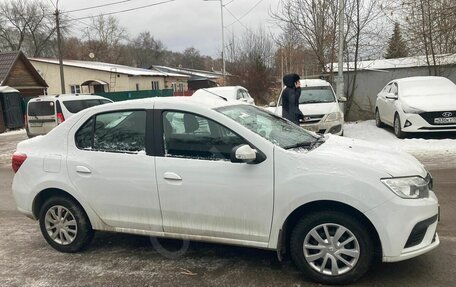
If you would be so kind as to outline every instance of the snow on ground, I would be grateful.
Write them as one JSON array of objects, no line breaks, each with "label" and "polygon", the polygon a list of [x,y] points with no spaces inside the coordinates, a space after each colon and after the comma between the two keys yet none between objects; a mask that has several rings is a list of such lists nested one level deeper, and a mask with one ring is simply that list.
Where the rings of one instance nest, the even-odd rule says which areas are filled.
[{"label": "snow on ground", "polygon": [[15,135],[25,134],[26,133],[25,129],[20,129],[18,130],[13,130],[2,133],[0,133],[0,137]]},{"label": "snow on ground", "polygon": [[398,139],[394,134],[392,128],[387,127],[381,128],[376,127],[374,119],[369,121],[351,122],[345,124],[344,131],[344,136],[352,138],[364,140],[380,144],[385,145],[393,149],[399,149],[413,155],[428,167],[433,169],[446,168],[452,168],[456,167],[456,133],[450,133],[414,134],[405,139]]}]

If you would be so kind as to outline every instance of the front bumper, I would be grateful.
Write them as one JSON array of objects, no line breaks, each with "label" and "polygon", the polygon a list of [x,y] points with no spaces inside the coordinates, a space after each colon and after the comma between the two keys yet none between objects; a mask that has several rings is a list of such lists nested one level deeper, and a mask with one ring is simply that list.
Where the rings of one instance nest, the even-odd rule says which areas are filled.
[{"label": "front bumper", "polygon": [[[439,238],[436,232],[438,222],[439,208],[438,201],[434,193],[431,190],[429,197],[420,199],[404,199],[396,197],[365,213],[377,230],[382,246],[382,260],[385,262],[392,262],[405,260],[425,253],[437,247],[440,243]],[[421,222],[427,222],[424,229]],[[422,228],[417,233],[417,226]],[[433,217],[436,220],[430,221]]]},{"label": "front bumper", "polygon": [[322,121],[315,123],[311,124],[301,123],[300,126],[305,129],[311,131],[323,134],[329,134],[342,135],[343,133],[343,121],[335,121],[327,122]]},{"label": "front bumper", "polygon": [[[404,118],[401,122],[402,126],[402,130],[405,132],[447,132],[456,131],[456,124],[435,125],[431,124],[418,114],[404,114]],[[408,125],[407,120],[409,123]]]}]

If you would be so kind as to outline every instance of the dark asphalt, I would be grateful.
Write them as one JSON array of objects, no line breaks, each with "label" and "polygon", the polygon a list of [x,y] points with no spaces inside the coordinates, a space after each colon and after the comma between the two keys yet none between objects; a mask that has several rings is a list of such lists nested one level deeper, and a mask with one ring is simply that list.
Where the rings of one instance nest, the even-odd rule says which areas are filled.
[{"label": "dark asphalt", "polygon": [[[278,263],[275,252],[247,248],[195,242],[191,242],[188,251],[181,256],[174,259],[163,256],[157,251],[149,237],[145,237],[110,233],[98,233],[89,248],[81,254],[65,254],[57,252],[48,245],[42,237],[37,223],[23,216],[16,211],[11,192],[11,185],[13,174],[9,167],[0,167],[0,286],[215,286],[319,286],[310,282],[299,273],[290,261]],[[438,229],[441,239],[441,244],[436,250],[424,255],[404,262],[375,265],[367,275],[354,286],[455,286],[456,276],[456,169],[431,171],[435,179],[435,189],[441,204],[441,221]],[[180,248],[181,242],[173,240],[160,240],[162,245],[170,249]]]}]

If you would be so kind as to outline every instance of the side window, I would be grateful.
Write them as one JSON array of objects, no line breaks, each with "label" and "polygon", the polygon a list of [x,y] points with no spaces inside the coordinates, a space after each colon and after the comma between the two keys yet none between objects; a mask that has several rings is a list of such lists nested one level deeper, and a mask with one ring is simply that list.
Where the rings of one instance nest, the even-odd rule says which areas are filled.
[{"label": "side window", "polygon": [[397,85],[396,83],[393,83],[391,87],[390,93],[392,93],[396,95],[398,94],[398,90]]},{"label": "side window", "polygon": [[389,84],[385,86],[383,90],[383,92],[388,93],[389,93],[389,92],[391,88],[391,85],[393,84]]},{"label": "side window", "polygon": [[245,99],[249,99],[250,97],[247,91],[246,90],[242,90],[243,96]]},{"label": "side window", "polygon": [[243,98],[243,95],[242,90],[238,90],[237,93],[236,99],[239,100]]},{"label": "side window", "polygon": [[111,152],[137,153],[145,150],[145,139],[146,115],[146,111],[121,111],[119,112],[105,113],[94,116],[81,127],[76,134],[75,140],[78,148],[98,151]]},{"label": "side window", "polygon": [[246,144],[245,140],[230,130],[219,124],[211,120],[194,114],[182,112],[167,111],[163,113],[164,143],[164,149],[165,156],[172,157],[177,157],[198,159],[205,160],[230,160],[231,151],[236,145]]}]

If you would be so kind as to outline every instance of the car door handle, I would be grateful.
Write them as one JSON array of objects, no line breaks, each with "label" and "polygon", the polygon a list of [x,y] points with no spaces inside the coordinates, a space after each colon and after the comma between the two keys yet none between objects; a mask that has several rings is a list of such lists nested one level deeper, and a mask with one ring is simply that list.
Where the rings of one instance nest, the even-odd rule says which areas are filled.
[{"label": "car door handle", "polygon": [[91,170],[88,168],[84,166],[76,166],[76,171],[77,173],[86,174],[91,174]]},{"label": "car door handle", "polygon": [[171,172],[165,172],[163,178],[164,176],[164,179],[176,181],[181,181],[182,179],[178,174]]}]

